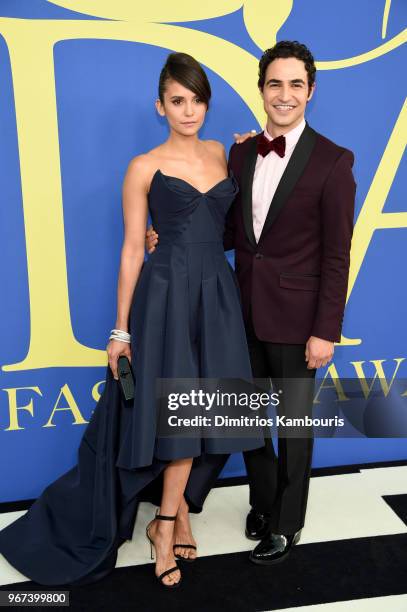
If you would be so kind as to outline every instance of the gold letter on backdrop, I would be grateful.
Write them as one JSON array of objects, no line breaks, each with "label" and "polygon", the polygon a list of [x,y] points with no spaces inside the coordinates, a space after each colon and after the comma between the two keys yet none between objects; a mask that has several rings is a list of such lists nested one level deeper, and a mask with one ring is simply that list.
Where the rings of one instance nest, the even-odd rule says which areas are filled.
[{"label": "gold letter on backdrop", "polygon": [[22,390],[30,390],[35,391],[38,395],[42,396],[42,393],[38,386],[33,387],[28,387],[6,388],[1,390],[5,391],[8,395],[9,399],[9,425],[4,431],[13,431],[25,429],[19,425],[18,418],[18,410],[26,410],[33,418],[34,414],[33,401],[34,400],[30,399],[29,404],[23,406],[19,406],[17,402],[17,391]]}]

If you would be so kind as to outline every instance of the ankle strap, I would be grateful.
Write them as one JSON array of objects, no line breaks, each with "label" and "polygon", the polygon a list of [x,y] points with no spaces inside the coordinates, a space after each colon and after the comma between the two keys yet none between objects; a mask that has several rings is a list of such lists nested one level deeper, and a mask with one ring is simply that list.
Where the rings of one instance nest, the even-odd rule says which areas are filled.
[{"label": "ankle strap", "polygon": [[164,515],[156,514],[155,518],[158,519],[162,520],[175,521],[177,517],[175,516],[168,516]]}]

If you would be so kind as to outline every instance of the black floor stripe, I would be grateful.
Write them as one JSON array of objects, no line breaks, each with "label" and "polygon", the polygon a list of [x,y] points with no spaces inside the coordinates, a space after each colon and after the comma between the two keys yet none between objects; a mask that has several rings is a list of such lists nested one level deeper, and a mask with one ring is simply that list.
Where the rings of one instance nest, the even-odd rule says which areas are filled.
[{"label": "black floor stripe", "polygon": [[[390,467],[397,467],[407,465],[407,460],[397,460],[399,461],[369,463],[365,464],[355,464],[349,465],[318,468],[312,468],[311,475],[312,478],[323,476],[338,475],[356,473],[360,472],[360,470]],[[19,511],[28,509],[34,503],[35,499],[25,500],[5,502],[0,503],[0,513]],[[248,482],[247,476],[241,476],[237,477],[229,477],[218,479],[215,488],[230,486],[246,485]]]},{"label": "black floor stripe", "polygon": [[386,502],[400,519],[407,525],[407,494],[399,494],[397,495],[384,495],[383,498]]},{"label": "black floor stripe", "polygon": [[5,513],[19,511],[26,510],[34,503],[35,499],[29,500],[22,500],[14,502],[5,502],[0,504],[0,514]]},{"label": "black floor stripe", "polygon": [[[392,467],[407,466],[407,460],[396,460],[398,461],[382,462],[377,462],[362,464],[354,464],[339,466],[335,466],[316,468],[312,468],[311,473],[312,478],[325,476],[349,474],[359,473],[361,470]],[[215,487],[219,487],[243,485],[247,484],[248,482],[247,476],[241,476],[237,477],[228,477],[219,479],[215,485]]]},{"label": "black floor stripe", "polygon": [[[308,544],[295,547],[287,560],[272,567],[255,566],[249,561],[247,552],[200,558],[193,564],[182,564],[183,581],[181,587],[171,592],[164,590],[154,578],[152,565],[137,566],[117,569],[106,578],[92,585],[71,588],[71,611],[104,612],[119,611],[166,612],[182,610],[193,610],[197,612],[251,612],[365,598],[402,594],[406,592],[407,534],[395,535]],[[1,586],[1,590],[38,590],[45,588],[30,582]]]},{"label": "black floor stripe", "polygon": [[357,473],[362,470],[382,468],[407,466],[407,459],[405,460],[379,462],[375,462],[362,464],[352,464],[340,466],[336,466],[316,468],[312,468],[311,475],[313,477],[345,474],[352,473]]}]

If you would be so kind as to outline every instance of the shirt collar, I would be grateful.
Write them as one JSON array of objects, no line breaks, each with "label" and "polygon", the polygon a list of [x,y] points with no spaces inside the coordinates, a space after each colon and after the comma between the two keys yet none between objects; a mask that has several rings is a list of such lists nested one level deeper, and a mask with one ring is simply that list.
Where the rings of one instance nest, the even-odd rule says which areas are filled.
[{"label": "shirt collar", "polygon": [[[284,135],[286,139],[286,150],[289,150],[295,147],[306,125],[305,119],[303,119],[301,123],[297,126],[288,132]],[[273,140],[273,137],[269,133],[265,125],[264,132],[265,137],[269,140]]]}]

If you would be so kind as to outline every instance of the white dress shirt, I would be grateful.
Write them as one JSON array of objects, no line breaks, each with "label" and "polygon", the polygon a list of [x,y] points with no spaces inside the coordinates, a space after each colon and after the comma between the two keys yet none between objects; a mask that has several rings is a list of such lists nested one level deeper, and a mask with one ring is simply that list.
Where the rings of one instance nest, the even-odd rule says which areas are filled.
[{"label": "white dress shirt", "polygon": [[[305,118],[300,124],[285,134],[286,144],[285,154],[282,159],[275,151],[270,151],[270,153],[264,157],[258,154],[257,158],[252,189],[252,204],[253,228],[256,240],[258,243],[267,214],[272,200],[278,185],[288,163],[294,149],[306,125]],[[265,127],[264,134],[267,139],[274,140],[268,132]]]}]

